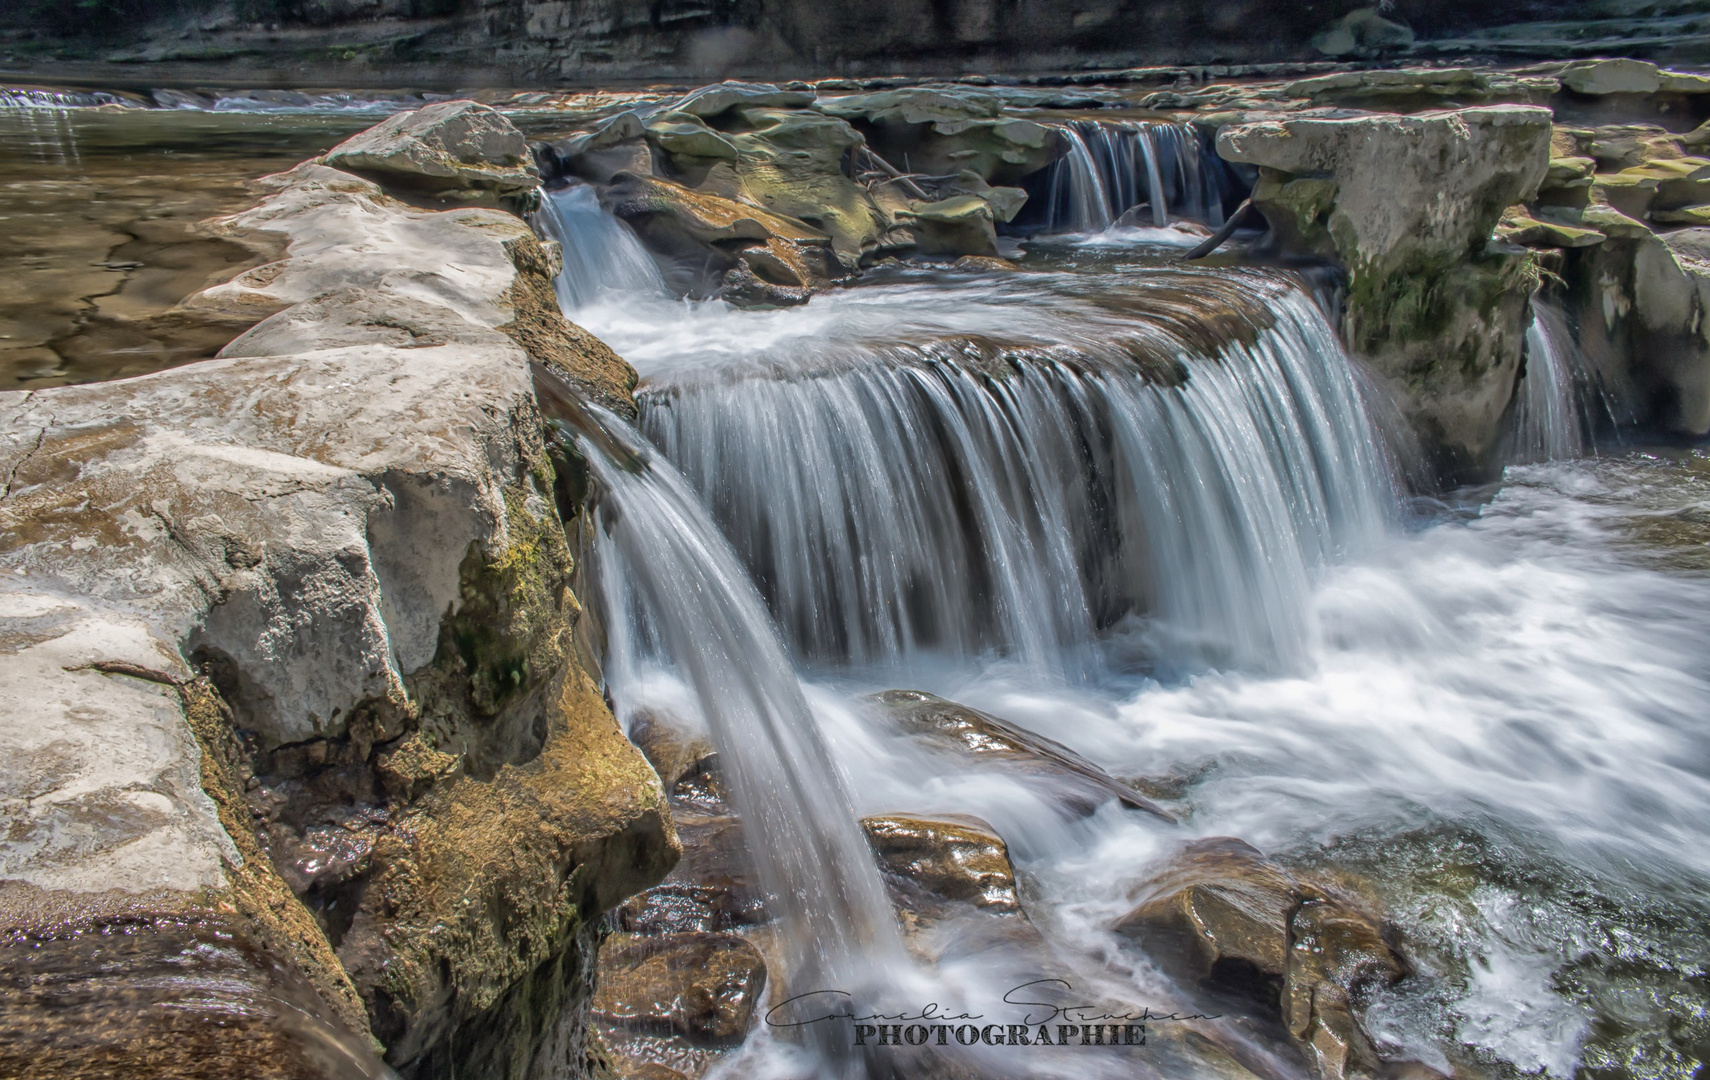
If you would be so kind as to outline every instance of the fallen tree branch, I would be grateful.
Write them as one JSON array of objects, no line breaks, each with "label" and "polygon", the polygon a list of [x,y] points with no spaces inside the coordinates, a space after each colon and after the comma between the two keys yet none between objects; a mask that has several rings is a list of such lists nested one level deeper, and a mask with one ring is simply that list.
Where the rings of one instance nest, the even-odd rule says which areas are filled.
[{"label": "fallen tree branch", "polygon": [[908,175],[898,170],[870,148],[864,145],[861,148],[871,162],[881,171],[893,180],[898,181],[910,195],[921,201],[932,201],[923,189]]},{"label": "fallen tree branch", "polygon": [[1181,257],[1185,261],[1201,259],[1211,254],[1232,236],[1252,209],[1252,199],[1248,198],[1242,202],[1236,210],[1216,232],[1200,244]]}]

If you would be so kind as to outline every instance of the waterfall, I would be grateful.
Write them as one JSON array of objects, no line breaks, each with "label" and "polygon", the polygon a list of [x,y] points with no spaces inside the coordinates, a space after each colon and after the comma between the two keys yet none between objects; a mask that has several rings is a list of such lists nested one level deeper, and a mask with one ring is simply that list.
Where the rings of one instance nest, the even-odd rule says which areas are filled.
[{"label": "waterfall", "polygon": [[1215,226],[1223,223],[1224,164],[1207,150],[1190,125],[1153,122],[1067,121],[1057,128],[1068,150],[1061,159],[1025,182],[1031,200],[1017,220],[1018,229],[1050,233],[1103,231],[1117,222],[1125,213],[1144,204],[1149,206],[1148,222],[1160,228],[1168,223],[1172,214]]},{"label": "waterfall", "polygon": [[0,86],[0,109],[54,109],[91,108],[109,104],[124,104],[117,96],[103,92],[83,92]]},{"label": "waterfall", "polygon": [[[1180,382],[1141,373],[1122,340],[1008,348],[995,360],[964,338],[913,345],[837,345],[822,368],[784,378],[752,371],[645,386],[641,396],[643,429],[701,495],[766,595],[791,646],[805,658],[865,663],[939,652],[964,657],[995,650],[1045,670],[1062,670],[1104,630],[1141,618],[1164,666],[1290,666],[1302,660],[1311,574],[1331,557],[1377,539],[1392,501],[1389,479],[1347,360],[1314,302],[1296,288],[1274,288],[1271,325],[1247,342],[1231,337],[1215,357],[1189,363]],[[1163,339],[1184,360],[1192,353],[1186,340]]]},{"label": "waterfall", "polygon": [[1517,464],[1569,459],[1581,456],[1585,449],[1582,423],[1574,382],[1583,369],[1568,323],[1560,311],[1546,304],[1533,303],[1534,318],[1526,337],[1526,369],[1517,391],[1508,461]]},{"label": "waterfall", "polygon": [[620,717],[636,708],[646,673],[668,664],[692,687],[719,755],[769,907],[783,933],[777,953],[791,965],[789,986],[811,989],[834,987],[854,992],[870,982],[862,973],[902,962],[902,947],[877,870],[845,788],[761,599],[731,548],[677,473],[617,418],[602,413],[597,418],[611,443],[583,436],[578,442],[599,487],[593,522],[602,607],[608,625],[607,680]]},{"label": "waterfall", "polygon": [[588,307],[608,295],[630,299],[665,296],[667,289],[657,264],[628,227],[602,210],[593,187],[580,184],[545,193],[541,207],[533,219],[538,232],[562,246],[564,270],[554,280],[560,306],[569,312]]}]

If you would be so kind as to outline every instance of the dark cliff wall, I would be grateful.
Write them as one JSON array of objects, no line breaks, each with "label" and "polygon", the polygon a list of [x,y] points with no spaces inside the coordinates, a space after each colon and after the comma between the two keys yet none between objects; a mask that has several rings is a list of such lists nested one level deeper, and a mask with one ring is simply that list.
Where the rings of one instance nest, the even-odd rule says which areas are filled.
[{"label": "dark cliff wall", "polygon": [[[731,76],[948,74],[1187,63],[1233,63],[1322,59],[1313,36],[1367,0],[787,0],[0,0],[9,66],[40,66],[46,60],[179,65],[189,73],[262,82],[318,79],[349,84],[435,80],[530,83]],[[1425,41],[1527,21],[1692,14],[1710,4],[1688,0],[1398,0],[1382,6],[1383,16],[1409,24]]]}]

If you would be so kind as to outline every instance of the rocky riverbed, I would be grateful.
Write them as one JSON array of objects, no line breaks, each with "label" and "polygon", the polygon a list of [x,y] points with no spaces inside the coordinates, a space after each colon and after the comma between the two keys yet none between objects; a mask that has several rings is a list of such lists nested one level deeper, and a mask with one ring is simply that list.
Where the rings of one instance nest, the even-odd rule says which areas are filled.
[{"label": "rocky riverbed", "polygon": [[[1506,67],[1125,70],[1049,86],[884,80],[332,100],[179,91],[68,96],[0,116],[29,183],[8,195],[23,271],[6,300],[0,423],[0,744],[7,752],[0,890],[5,1076],[805,1076],[844,1066],[875,1075],[1341,1077],[1682,1076],[1705,1060],[1700,951],[1685,931],[1704,906],[1694,709],[1706,696],[1691,606],[1662,598],[1702,590],[1696,455],[1536,465],[1516,447],[1698,440],[1710,432],[1710,76],[1629,59]],[[799,995],[836,991],[875,1010],[828,1035]],[[1013,987],[1074,988],[995,1021]],[[972,1042],[910,995],[982,1018]],[[1145,1054],[1087,1063],[1080,1046],[1131,1047]]]}]

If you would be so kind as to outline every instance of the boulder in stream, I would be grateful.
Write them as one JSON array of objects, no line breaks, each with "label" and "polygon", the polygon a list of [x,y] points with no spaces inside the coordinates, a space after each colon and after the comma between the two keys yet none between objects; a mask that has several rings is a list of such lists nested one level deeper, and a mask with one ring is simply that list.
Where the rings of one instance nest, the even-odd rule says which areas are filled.
[{"label": "boulder in stream", "polygon": [[884,815],[863,818],[861,823],[898,907],[927,918],[947,913],[953,904],[1000,916],[1021,916],[1023,912],[1006,843],[986,822],[971,817],[951,816]]},{"label": "boulder in stream", "polygon": [[1218,136],[1218,153],[1227,160],[1260,169],[1252,201],[1270,224],[1274,246],[1284,254],[1336,260],[1349,272],[1349,285],[1341,323],[1349,349],[1366,358],[1435,451],[1441,473],[1450,478],[1487,469],[1516,383],[1537,266],[1531,253],[1491,246],[1492,233],[1508,207],[1531,200],[1549,171],[1552,129],[1549,110],[1524,106],[1490,106],[1401,116],[1301,117],[1225,127]]},{"label": "boulder in stream", "polygon": [[1115,924],[1116,932],[1135,941],[1167,971],[1191,987],[1252,1002],[1270,1019],[1280,1019],[1292,1039],[1313,1059],[1323,1080],[1380,1075],[1380,1060],[1358,1018],[1369,987],[1392,984],[1407,975],[1411,967],[1390,942],[1380,919],[1355,897],[1300,878],[1239,840],[1225,837],[1194,841],[1143,888],[1139,904]]},{"label": "boulder in stream", "polygon": [[448,199],[471,201],[485,197],[510,198],[537,189],[540,178],[524,136],[501,112],[474,101],[461,100],[438,103],[398,114],[334,147],[324,158],[328,165]]}]

